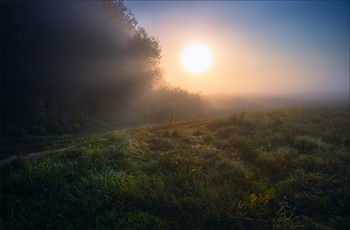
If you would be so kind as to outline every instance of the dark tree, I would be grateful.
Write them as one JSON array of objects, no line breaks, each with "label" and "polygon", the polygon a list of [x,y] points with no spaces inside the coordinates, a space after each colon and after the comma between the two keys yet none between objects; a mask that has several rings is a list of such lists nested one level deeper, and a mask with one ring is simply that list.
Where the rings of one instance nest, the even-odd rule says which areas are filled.
[{"label": "dark tree", "polygon": [[7,128],[17,124],[23,127],[35,126],[36,122],[42,124],[42,133],[69,131],[75,122],[81,122],[83,116],[95,116],[102,113],[116,112],[122,108],[127,102],[145,91],[150,90],[153,83],[159,76],[158,64],[160,57],[160,49],[157,41],[146,33],[144,29],[137,27],[137,21],[133,15],[124,5],[121,1],[1,1],[1,114],[2,134],[6,135]]}]

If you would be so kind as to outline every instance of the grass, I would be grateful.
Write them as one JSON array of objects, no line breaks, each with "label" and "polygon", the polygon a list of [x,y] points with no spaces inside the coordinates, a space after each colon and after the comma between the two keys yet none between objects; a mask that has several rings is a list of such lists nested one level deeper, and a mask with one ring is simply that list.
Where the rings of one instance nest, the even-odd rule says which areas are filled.
[{"label": "grass", "polygon": [[85,229],[252,229],[349,229],[350,169],[350,121],[348,112],[324,109],[288,109],[282,110],[235,114],[228,118],[165,128],[141,129],[86,139],[60,153],[50,154],[33,162],[21,159],[1,168],[1,229],[28,228]]}]

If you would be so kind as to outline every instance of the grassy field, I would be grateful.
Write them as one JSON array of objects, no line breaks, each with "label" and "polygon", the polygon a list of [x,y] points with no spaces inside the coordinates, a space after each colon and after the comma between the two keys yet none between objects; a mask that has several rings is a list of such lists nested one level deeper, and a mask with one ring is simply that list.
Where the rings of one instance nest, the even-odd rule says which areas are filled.
[{"label": "grassy field", "polygon": [[1,168],[1,229],[25,228],[86,229],[268,229],[349,229],[350,183],[350,118],[348,112],[325,109],[293,109],[235,114],[225,119],[188,123],[171,127],[141,129],[126,131],[100,137],[91,137],[60,153],[53,153],[34,161],[19,159]]}]

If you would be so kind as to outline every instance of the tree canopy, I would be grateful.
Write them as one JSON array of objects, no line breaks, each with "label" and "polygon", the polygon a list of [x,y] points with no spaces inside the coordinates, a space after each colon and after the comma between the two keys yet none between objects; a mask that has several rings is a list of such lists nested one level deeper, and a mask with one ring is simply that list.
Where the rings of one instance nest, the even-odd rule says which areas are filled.
[{"label": "tree canopy", "polygon": [[49,125],[53,131],[59,127],[69,128],[84,115],[92,116],[102,112],[107,108],[116,110],[141,93],[150,89],[160,73],[158,65],[160,59],[161,51],[156,39],[148,35],[144,29],[139,27],[136,19],[120,0],[116,1],[1,1],[1,118],[2,124],[28,124],[39,121],[43,116],[50,119]]}]

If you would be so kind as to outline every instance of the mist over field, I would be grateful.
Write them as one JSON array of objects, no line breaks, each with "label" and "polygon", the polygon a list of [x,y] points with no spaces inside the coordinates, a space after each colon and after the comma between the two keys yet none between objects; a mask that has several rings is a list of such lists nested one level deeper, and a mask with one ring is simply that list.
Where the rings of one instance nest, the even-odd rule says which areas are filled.
[{"label": "mist over field", "polygon": [[[128,1],[124,3],[133,11],[140,24],[151,34],[159,39],[163,56],[159,65],[165,70],[165,79],[173,85],[183,87],[188,90],[204,94],[223,94],[244,97],[267,97],[286,98],[310,101],[314,100],[325,101],[334,100],[349,101],[349,19],[348,4],[344,1],[338,1],[333,3],[317,1],[311,2],[294,2],[288,1],[266,2],[232,1],[218,3],[213,1],[190,1],[186,2],[166,1],[161,3],[155,2],[144,3]],[[181,54],[192,44],[200,44],[207,47],[211,53],[212,61],[211,67],[201,74],[194,74],[183,68],[180,62]]]},{"label": "mist over field", "polygon": [[[33,1],[29,2],[3,1],[1,5],[1,108],[2,138],[35,135],[74,133],[99,127],[114,127],[120,125],[167,122],[171,114],[178,120],[219,115],[223,112],[234,112],[267,108],[299,106],[326,106],[347,108],[349,102],[348,91],[341,90],[335,91],[331,86],[329,91],[317,87],[321,82],[316,82],[314,77],[309,78],[315,81],[314,90],[304,91],[311,84],[298,80],[301,76],[294,76],[299,85],[266,78],[266,82],[259,84],[259,80],[255,80],[242,71],[241,81],[235,83],[228,79],[225,87],[225,80],[219,77],[224,73],[208,71],[214,79],[209,88],[203,84],[210,81],[204,76],[193,77],[184,72],[177,72],[177,80],[187,76],[179,85],[168,78],[175,73],[162,64],[162,59],[169,60],[168,47],[164,47],[167,56],[163,57],[161,44],[167,42],[154,37],[138,24],[138,20],[122,1],[69,1]],[[219,66],[217,54],[213,53],[213,70]],[[202,91],[186,84],[204,85]],[[230,93],[226,93],[228,84],[232,86]],[[269,92],[266,83],[274,87]],[[261,68],[259,64],[254,67],[258,72]],[[245,92],[239,89],[240,85],[246,88]],[[286,83],[290,85],[291,90],[286,90]],[[132,7],[133,2],[125,2]],[[271,72],[265,72],[267,77]],[[173,62],[174,68],[178,64]],[[187,9],[192,9],[190,4]],[[258,47],[255,52],[260,52]],[[247,64],[242,63],[242,68]],[[280,92],[276,91],[281,86]],[[135,7],[137,14],[139,9]]]},{"label": "mist over field", "polygon": [[[76,1],[72,2],[60,1],[44,2],[38,1],[24,2],[2,1],[1,40],[2,57],[1,62],[1,107],[2,137],[31,134],[37,135],[56,134],[79,131],[81,128],[98,126],[102,123],[127,124],[138,122],[161,122],[168,119],[169,114],[175,109],[184,110],[201,106],[200,98],[186,91],[161,88],[153,90],[155,82],[161,82],[162,76],[158,64],[161,54],[161,49],[156,39],[148,35],[144,29],[137,26],[137,21],[129,10],[120,1],[114,2]],[[193,112],[181,111],[188,114]]]},{"label": "mist over field", "polygon": [[350,151],[349,84],[349,1],[130,1],[116,0],[94,1],[22,1],[2,0],[0,4],[0,101],[0,179],[0,229],[350,229],[349,217],[350,191],[349,179]]}]

